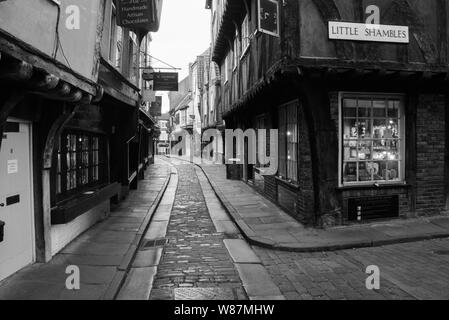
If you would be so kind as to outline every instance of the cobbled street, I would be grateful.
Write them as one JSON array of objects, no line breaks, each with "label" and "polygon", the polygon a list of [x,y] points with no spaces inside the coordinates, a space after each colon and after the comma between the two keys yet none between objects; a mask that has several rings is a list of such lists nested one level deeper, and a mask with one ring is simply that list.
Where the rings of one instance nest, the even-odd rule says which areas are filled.
[{"label": "cobbled street", "polygon": [[151,299],[169,299],[174,298],[174,288],[203,288],[217,294],[217,299],[246,299],[244,291],[238,274],[223,242],[225,235],[217,232],[211,219],[194,166],[178,161],[176,167],[179,177],[179,181],[166,238],[168,242],[164,250],[163,254],[151,295]]},{"label": "cobbled street", "polygon": [[[255,246],[251,247],[260,259],[263,266],[285,299],[294,300],[353,299],[357,300],[374,299],[449,299],[449,239],[443,239],[400,244],[373,248],[346,250],[322,253],[299,253],[271,250]],[[199,298],[199,294],[214,299],[247,299],[244,287],[238,272],[223,242],[227,237],[243,239],[241,234],[231,235],[217,232],[212,221],[198,176],[200,170],[193,165],[172,158],[171,162],[177,169],[179,180],[166,237],[167,241],[150,296],[154,300]],[[365,282],[368,276],[365,271],[370,264],[380,267],[381,285],[380,290],[367,290]]]}]

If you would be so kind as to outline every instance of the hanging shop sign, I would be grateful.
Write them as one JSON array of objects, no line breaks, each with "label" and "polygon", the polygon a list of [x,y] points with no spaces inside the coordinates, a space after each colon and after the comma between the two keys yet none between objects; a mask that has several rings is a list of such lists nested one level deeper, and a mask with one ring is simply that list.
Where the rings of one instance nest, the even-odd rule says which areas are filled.
[{"label": "hanging shop sign", "polygon": [[161,72],[157,73],[154,73],[154,82],[153,89],[156,91],[178,91],[178,73],[168,72]]},{"label": "hanging shop sign", "polygon": [[153,17],[153,0],[119,0],[117,3],[117,24],[122,27],[128,28],[134,30],[144,30],[151,31],[154,20]]},{"label": "hanging shop sign", "polygon": [[154,77],[154,70],[144,70],[142,73],[142,79],[145,81],[153,81]]},{"label": "hanging shop sign", "polygon": [[156,100],[155,91],[148,89],[144,89],[142,92],[142,102],[149,103],[154,102]]},{"label": "hanging shop sign", "polygon": [[279,31],[279,1],[275,0],[258,0],[258,31],[274,36],[279,37],[280,32]]},{"label": "hanging shop sign", "polygon": [[151,116],[156,117],[160,117],[162,114],[162,96],[156,96],[155,99],[156,100],[151,103],[150,112]]},{"label": "hanging shop sign", "polygon": [[329,21],[329,39],[336,40],[364,41],[375,42],[398,43],[402,43],[409,44],[409,26],[403,26],[382,25],[372,24],[364,24],[344,22]]}]

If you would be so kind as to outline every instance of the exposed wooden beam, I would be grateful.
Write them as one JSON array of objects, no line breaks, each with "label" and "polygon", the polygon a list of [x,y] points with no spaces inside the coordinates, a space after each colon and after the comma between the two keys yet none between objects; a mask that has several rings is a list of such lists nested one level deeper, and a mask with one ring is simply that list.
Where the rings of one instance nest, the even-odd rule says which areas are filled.
[{"label": "exposed wooden beam", "polygon": [[8,63],[4,63],[0,65],[0,80],[22,81],[31,79],[33,72],[33,66],[23,61],[13,59]]},{"label": "exposed wooden beam", "polygon": [[3,105],[0,105],[0,151],[3,138],[4,126],[7,120],[11,113],[18,104],[23,100],[25,96],[24,92],[20,91],[13,91]]}]

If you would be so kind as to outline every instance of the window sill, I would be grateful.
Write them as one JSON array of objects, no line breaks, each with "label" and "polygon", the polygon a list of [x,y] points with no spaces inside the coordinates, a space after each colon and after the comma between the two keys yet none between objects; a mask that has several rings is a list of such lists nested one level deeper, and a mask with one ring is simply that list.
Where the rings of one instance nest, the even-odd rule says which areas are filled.
[{"label": "window sill", "polygon": [[74,220],[96,206],[100,203],[105,201],[119,194],[120,190],[120,185],[117,183],[113,183],[95,191],[94,193],[90,194],[84,193],[73,199],[52,209],[51,216],[51,221],[52,225],[59,225],[66,224]]},{"label": "window sill", "polygon": [[336,189],[340,191],[363,190],[367,190],[376,189],[380,190],[385,189],[406,188],[408,188],[413,187],[409,184],[405,183],[391,183],[387,184],[377,184],[379,185],[371,184],[350,185],[345,186],[341,186]]},{"label": "window sill", "polygon": [[275,177],[278,182],[290,188],[290,189],[299,190],[300,188],[300,186],[299,185],[292,182],[286,180],[277,176]]}]

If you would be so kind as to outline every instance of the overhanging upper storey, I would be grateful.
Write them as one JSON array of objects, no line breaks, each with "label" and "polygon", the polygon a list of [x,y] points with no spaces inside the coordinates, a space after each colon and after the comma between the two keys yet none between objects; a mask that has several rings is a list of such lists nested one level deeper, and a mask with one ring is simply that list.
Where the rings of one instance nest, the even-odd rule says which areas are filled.
[{"label": "overhanging upper storey", "polygon": [[217,10],[217,14],[216,19],[218,19],[218,30],[215,30],[216,37],[214,43],[214,48],[212,56],[213,61],[220,62],[225,57],[227,52],[230,48],[230,44],[234,37],[237,26],[241,23],[248,11],[248,4],[247,0],[223,0],[220,7]]}]

